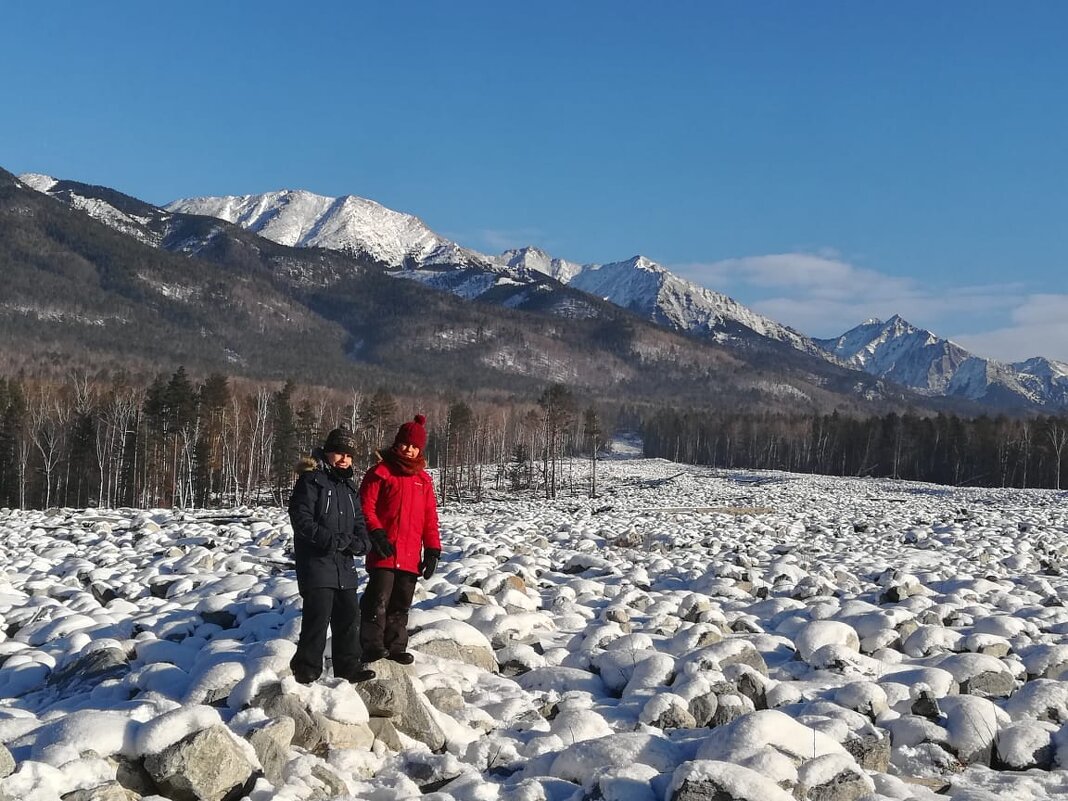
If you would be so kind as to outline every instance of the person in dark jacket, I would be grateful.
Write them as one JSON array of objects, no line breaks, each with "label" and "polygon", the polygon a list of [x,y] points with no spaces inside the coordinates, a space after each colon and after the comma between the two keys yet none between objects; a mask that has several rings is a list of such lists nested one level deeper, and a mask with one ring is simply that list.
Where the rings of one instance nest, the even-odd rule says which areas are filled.
[{"label": "person in dark jacket", "polygon": [[385,657],[401,664],[411,664],[415,658],[406,650],[408,641],[407,622],[418,576],[428,579],[433,575],[441,554],[441,547],[435,493],[423,454],[427,440],[424,415],[416,415],[414,420],[401,425],[391,448],[379,452],[380,462],[365,473],[359,492],[362,509],[370,531],[371,548],[367,556],[368,583],[360,603],[361,618],[360,637],[365,659],[369,662]]},{"label": "person in dark jacket", "polygon": [[295,679],[301,683],[312,683],[322,674],[328,626],[331,632],[334,675],[354,682],[374,678],[374,672],[365,668],[360,655],[358,631],[359,622],[357,588],[358,579],[354,557],[365,554],[369,547],[367,530],[353,476],[352,460],[356,452],[356,443],[351,431],[338,427],[330,432],[322,448],[313,451],[313,458],[302,461],[289,504],[289,513],[293,528],[297,582],[303,605],[297,650],[290,663]]}]

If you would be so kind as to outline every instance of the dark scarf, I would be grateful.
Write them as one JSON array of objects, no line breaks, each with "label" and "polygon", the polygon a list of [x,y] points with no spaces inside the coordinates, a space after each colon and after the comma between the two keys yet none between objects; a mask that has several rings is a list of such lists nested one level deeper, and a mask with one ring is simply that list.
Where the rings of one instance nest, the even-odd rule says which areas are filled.
[{"label": "dark scarf", "polygon": [[335,480],[348,486],[354,493],[359,494],[354,482],[355,473],[352,465],[346,468],[342,469],[332,466],[326,461],[324,456],[321,463],[323,471]]},{"label": "dark scarf", "polygon": [[402,475],[408,476],[412,476],[416,475],[426,468],[426,460],[421,454],[413,459],[405,457],[398,453],[392,447],[378,452],[379,458],[394,470]]},{"label": "dark scarf", "polygon": [[354,470],[352,465],[344,469],[333,466],[324,461],[323,464],[325,471],[342,481],[350,481],[354,476]]}]

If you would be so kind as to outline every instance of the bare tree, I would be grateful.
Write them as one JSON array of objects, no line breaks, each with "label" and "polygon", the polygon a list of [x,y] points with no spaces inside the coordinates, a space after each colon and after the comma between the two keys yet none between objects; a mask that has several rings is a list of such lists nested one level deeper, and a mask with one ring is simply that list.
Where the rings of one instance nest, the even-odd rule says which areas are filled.
[{"label": "bare tree", "polygon": [[1063,418],[1050,418],[1046,428],[1047,440],[1054,457],[1054,489],[1061,490],[1061,468],[1065,449],[1068,444],[1068,422]]},{"label": "bare tree", "polygon": [[591,405],[585,411],[583,417],[583,436],[584,450],[590,455],[590,498],[596,498],[596,469],[598,452],[603,444],[603,433],[598,413],[595,407]]},{"label": "bare tree", "polygon": [[136,438],[138,413],[146,398],[144,389],[129,387],[123,382],[101,396],[95,405],[93,412],[94,418],[94,453],[99,479],[96,495],[98,507],[111,507],[117,505],[126,493],[125,479],[126,475],[127,442],[131,438]]},{"label": "bare tree", "polygon": [[31,421],[30,436],[41,456],[45,482],[45,494],[44,503],[46,508],[51,506],[54,487],[54,477],[63,457],[70,409],[61,399],[55,390],[42,386],[32,400],[29,408]]}]

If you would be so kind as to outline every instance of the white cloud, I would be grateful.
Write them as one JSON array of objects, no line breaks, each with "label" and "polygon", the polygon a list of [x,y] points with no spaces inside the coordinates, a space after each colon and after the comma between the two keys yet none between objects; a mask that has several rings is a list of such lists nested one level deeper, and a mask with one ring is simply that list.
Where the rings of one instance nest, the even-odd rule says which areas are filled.
[{"label": "white cloud", "polygon": [[1020,361],[1033,356],[1043,356],[1068,363],[1068,294],[1035,294],[1029,296],[1011,312],[1011,323],[1007,326],[975,334],[962,334],[952,337],[954,341],[971,351],[1009,362]]},{"label": "white cloud", "polygon": [[834,337],[873,316],[884,320],[897,313],[911,323],[950,338],[979,355],[1015,362],[1038,354],[1066,361],[1068,352],[1068,295],[1033,295],[1022,283],[984,284],[954,286],[936,285],[910,277],[894,276],[848,263],[835,251],[824,250],[817,253],[787,253],[729,259],[712,263],[677,265],[670,269],[694,282],[731,295],[757,311],[815,337]]}]

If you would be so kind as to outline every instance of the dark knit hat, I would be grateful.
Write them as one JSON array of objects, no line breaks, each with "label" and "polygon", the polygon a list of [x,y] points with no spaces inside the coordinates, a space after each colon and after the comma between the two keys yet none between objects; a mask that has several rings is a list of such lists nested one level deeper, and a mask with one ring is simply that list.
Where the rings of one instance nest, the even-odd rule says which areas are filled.
[{"label": "dark knit hat", "polygon": [[355,458],[357,454],[357,445],[355,437],[352,431],[347,428],[341,427],[331,430],[324,443],[323,448],[323,452],[345,453]]},{"label": "dark knit hat", "polygon": [[426,419],[422,414],[416,414],[413,421],[407,422],[401,425],[394,440],[394,446],[407,444],[417,447],[421,451],[425,450],[427,441],[427,433],[424,426]]}]

